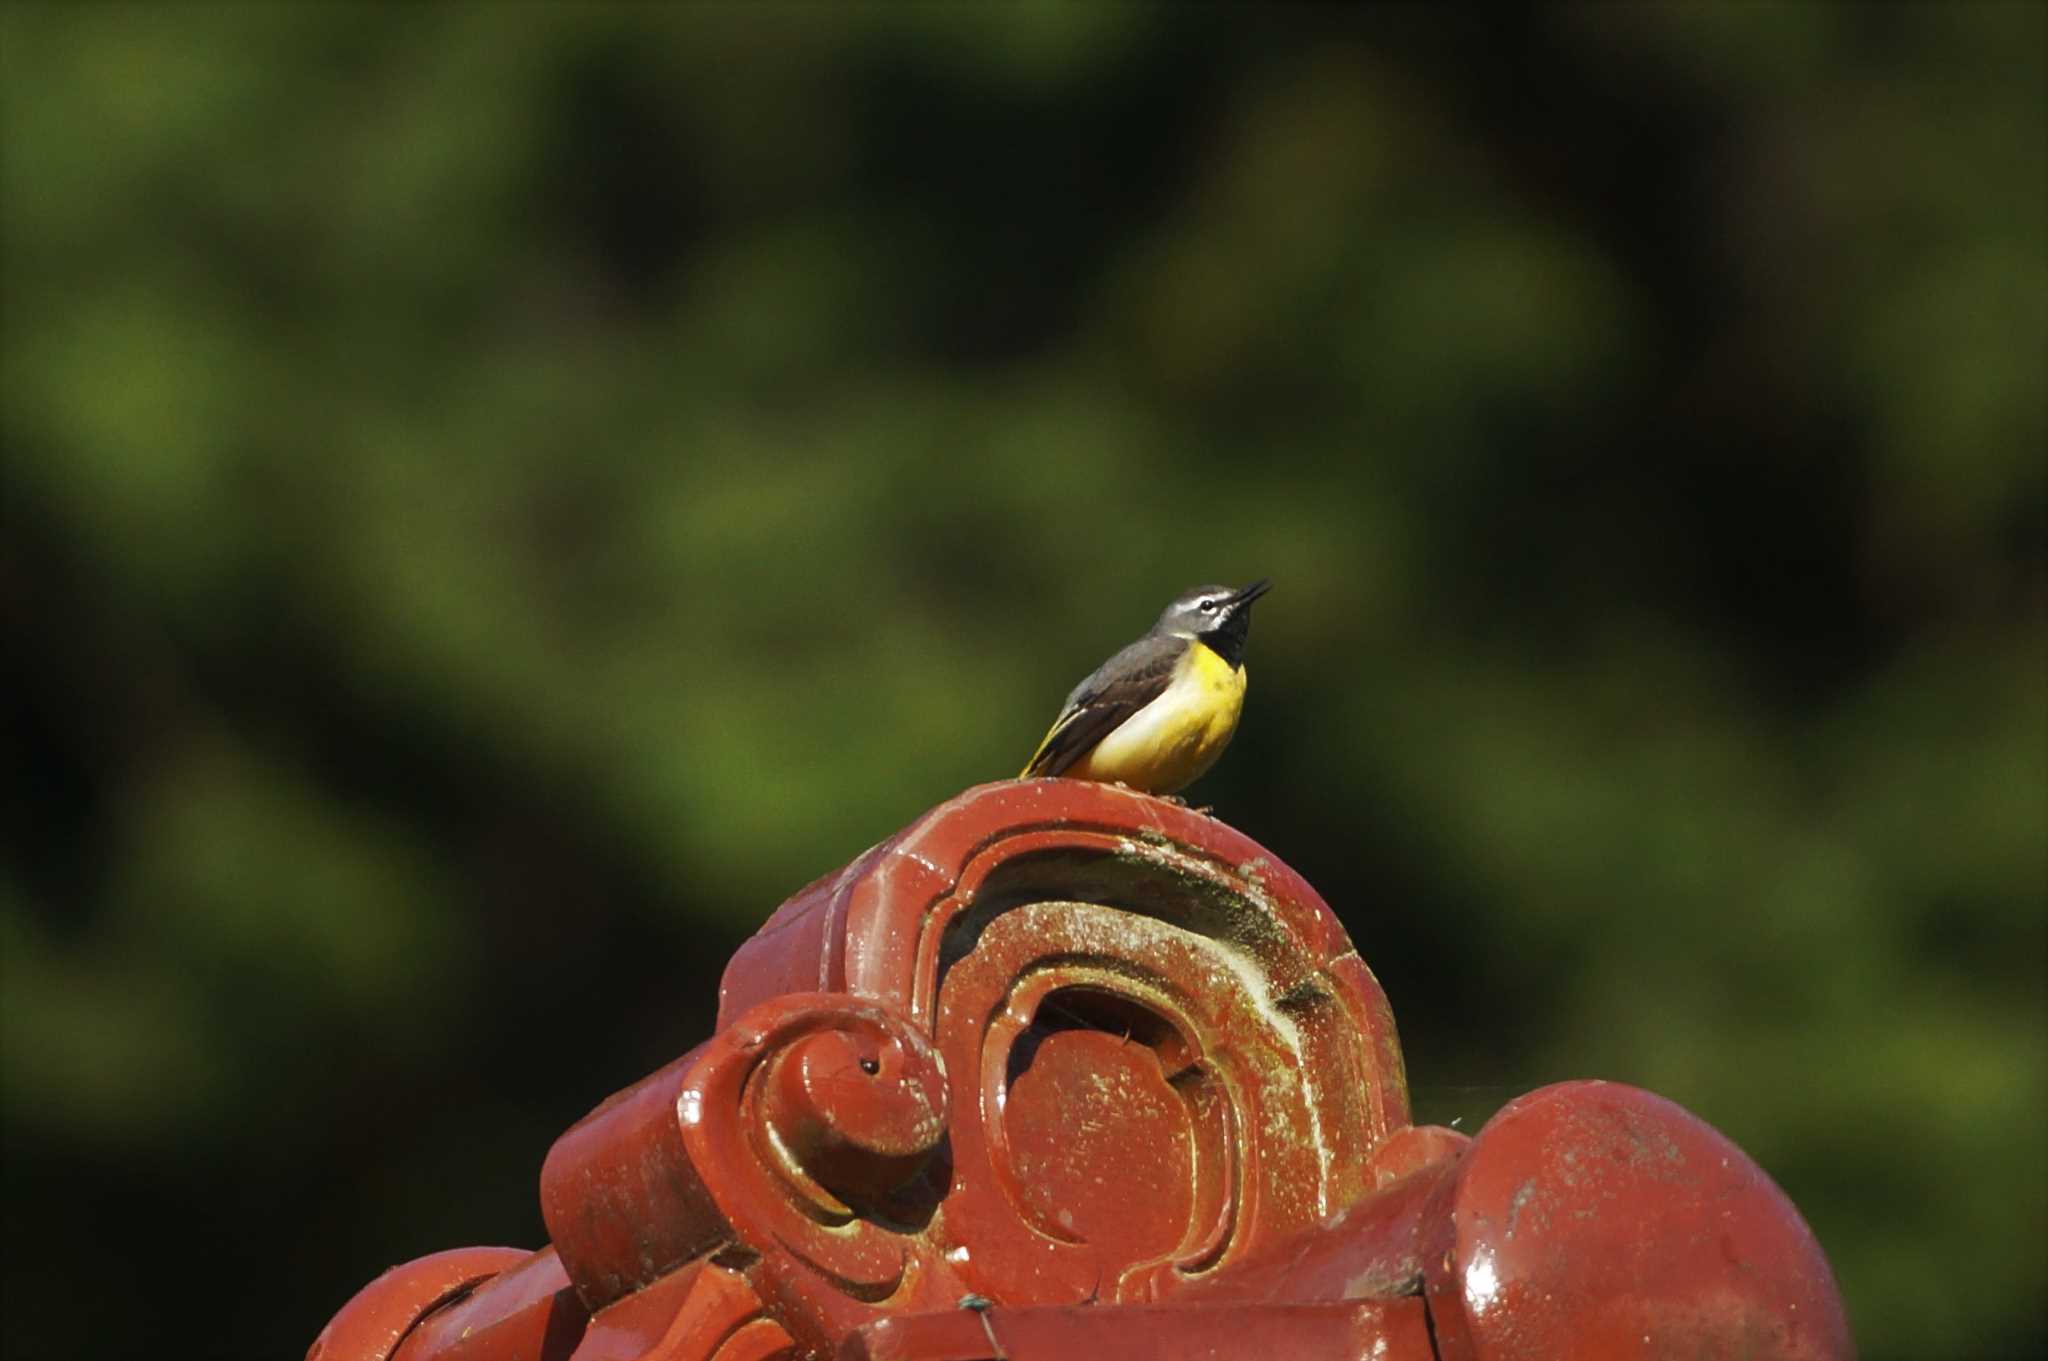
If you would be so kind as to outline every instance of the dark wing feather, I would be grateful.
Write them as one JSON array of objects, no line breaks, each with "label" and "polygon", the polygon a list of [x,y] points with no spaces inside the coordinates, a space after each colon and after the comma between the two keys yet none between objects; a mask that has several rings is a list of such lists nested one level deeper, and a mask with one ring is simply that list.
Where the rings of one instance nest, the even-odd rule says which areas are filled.
[{"label": "dark wing feather", "polygon": [[1019,778],[1059,775],[1074,765],[1110,732],[1166,690],[1186,644],[1179,639],[1149,635],[1121,650],[1073,689],[1060,714]]}]

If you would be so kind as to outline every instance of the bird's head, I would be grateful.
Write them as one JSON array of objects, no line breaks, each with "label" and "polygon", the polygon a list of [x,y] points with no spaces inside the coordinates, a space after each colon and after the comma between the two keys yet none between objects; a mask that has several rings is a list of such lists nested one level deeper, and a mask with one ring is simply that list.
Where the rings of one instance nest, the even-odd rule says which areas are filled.
[{"label": "bird's head", "polygon": [[1154,631],[1176,637],[1201,640],[1233,665],[1241,664],[1248,632],[1251,604],[1270,589],[1270,581],[1261,579],[1241,589],[1215,585],[1196,587],[1179,595],[1165,608]]}]

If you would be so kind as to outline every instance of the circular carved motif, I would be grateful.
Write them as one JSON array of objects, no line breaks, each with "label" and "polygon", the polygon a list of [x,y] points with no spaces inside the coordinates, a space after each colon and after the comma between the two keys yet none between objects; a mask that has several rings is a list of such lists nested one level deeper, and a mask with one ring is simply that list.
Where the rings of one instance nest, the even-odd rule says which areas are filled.
[{"label": "circular carved motif", "polygon": [[1021,1211],[1031,1226],[1052,1237],[1094,1246],[1107,1258],[1134,1262],[1169,1254],[1179,1246],[1192,1212],[1196,1166],[1191,1114],[1182,1096],[1169,1085],[1153,1050],[1125,1037],[1093,1029],[1059,1029],[1040,1039],[1022,1072],[1010,1082],[1003,1116]]},{"label": "circular carved motif", "polygon": [[1349,1073],[1352,1034],[1314,993],[1227,943],[1164,921],[1098,904],[1054,901],[1020,904],[991,917],[946,974],[937,1006],[937,1039],[957,1091],[950,1133],[956,1173],[943,1211],[947,1235],[967,1249],[966,1261],[1030,1282],[1030,1303],[1151,1299],[1223,1260],[1253,1222],[1272,1230],[1315,1222],[1328,1212],[1329,1189],[1349,1158],[1325,1122],[1332,1109],[1316,1070]]}]

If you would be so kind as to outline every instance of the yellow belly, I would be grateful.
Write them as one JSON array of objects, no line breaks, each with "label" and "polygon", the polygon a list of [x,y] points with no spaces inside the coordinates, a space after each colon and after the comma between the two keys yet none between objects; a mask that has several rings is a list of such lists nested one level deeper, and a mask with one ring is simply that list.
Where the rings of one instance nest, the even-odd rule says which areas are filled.
[{"label": "yellow belly", "polygon": [[1231,666],[1209,647],[1197,642],[1191,645],[1164,692],[1116,728],[1064,773],[1073,777],[1125,784],[1152,793],[1173,793],[1193,782],[1210,768],[1227,745],[1237,724],[1246,687],[1245,669]]}]

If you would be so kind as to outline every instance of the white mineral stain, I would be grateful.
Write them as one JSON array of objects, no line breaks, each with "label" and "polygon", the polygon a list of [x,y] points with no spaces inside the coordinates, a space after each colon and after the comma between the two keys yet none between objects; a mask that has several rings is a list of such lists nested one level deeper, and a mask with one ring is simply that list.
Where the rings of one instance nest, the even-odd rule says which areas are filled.
[{"label": "white mineral stain", "polygon": [[[1263,1130],[1268,1141],[1284,1145],[1294,1134],[1293,1112],[1300,1109],[1317,1163],[1313,1211],[1318,1219],[1328,1214],[1331,1153],[1321,1123],[1315,1081],[1307,1063],[1302,1033],[1294,1018],[1276,1004],[1274,980],[1254,959],[1211,937],[1125,910],[1080,903],[1045,903],[1017,909],[990,927],[1025,931],[1060,938],[1063,949],[1101,955],[1105,962],[1145,965],[1163,949],[1179,949],[1201,957],[1209,985],[1234,991],[1249,1003],[1250,1012],[1268,1033],[1268,1042],[1281,1050],[1301,1093],[1299,1104],[1282,1099],[1263,1103]],[[1256,1063],[1261,1045],[1254,1043],[1237,1051],[1242,1060]],[[1143,986],[1123,993],[1143,1001]],[[1033,917],[1054,916],[1054,922],[1034,923]]]}]

